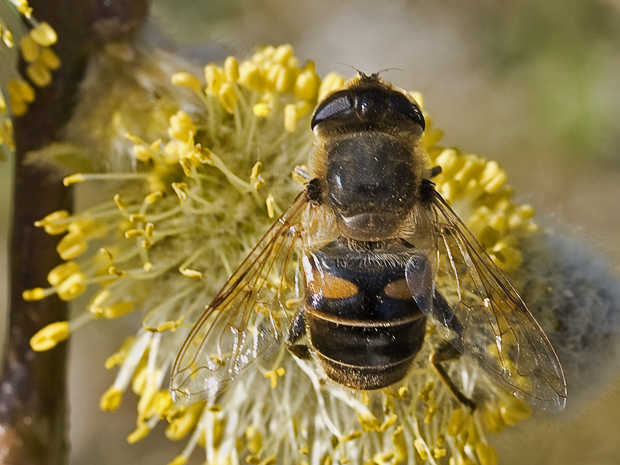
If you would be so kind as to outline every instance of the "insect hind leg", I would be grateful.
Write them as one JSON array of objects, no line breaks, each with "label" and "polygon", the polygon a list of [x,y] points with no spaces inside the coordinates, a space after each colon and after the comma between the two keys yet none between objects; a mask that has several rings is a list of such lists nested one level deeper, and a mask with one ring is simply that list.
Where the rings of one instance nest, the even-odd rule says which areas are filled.
[{"label": "insect hind leg", "polygon": [[456,359],[461,355],[457,349],[448,341],[444,341],[429,357],[429,361],[431,365],[436,372],[440,379],[446,386],[459,402],[467,406],[473,412],[476,408],[476,403],[472,400],[463,394],[455,384],[441,363]]},{"label": "insect hind leg", "polygon": [[307,360],[312,358],[310,347],[306,344],[299,343],[306,334],[305,316],[304,311],[304,305],[302,304],[297,311],[285,342],[287,349],[294,355],[301,359]]}]

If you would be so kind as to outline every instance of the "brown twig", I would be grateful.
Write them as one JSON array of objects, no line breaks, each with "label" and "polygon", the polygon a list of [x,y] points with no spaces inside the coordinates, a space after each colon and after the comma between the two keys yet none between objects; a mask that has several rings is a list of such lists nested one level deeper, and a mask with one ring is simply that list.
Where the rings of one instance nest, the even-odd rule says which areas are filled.
[{"label": "brown twig", "polygon": [[60,37],[54,48],[63,64],[54,75],[53,84],[37,91],[36,99],[27,114],[14,121],[16,149],[13,226],[10,251],[10,302],[7,353],[0,384],[0,464],[54,465],[66,463],[65,410],[65,386],[66,344],[61,344],[48,352],[34,354],[28,341],[39,329],[52,322],[67,319],[66,304],[55,297],[29,303],[22,299],[22,291],[43,285],[48,271],[60,261],[54,249],[58,239],[34,227],[34,222],[55,210],[71,208],[71,195],[46,169],[24,163],[26,154],[56,139],[70,117],[89,54],[96,44],[124,38],[133,32],[146,16],[148,0],[62,0],[51,2],[47,0],[30,0],[35,17],[52,25]]}]

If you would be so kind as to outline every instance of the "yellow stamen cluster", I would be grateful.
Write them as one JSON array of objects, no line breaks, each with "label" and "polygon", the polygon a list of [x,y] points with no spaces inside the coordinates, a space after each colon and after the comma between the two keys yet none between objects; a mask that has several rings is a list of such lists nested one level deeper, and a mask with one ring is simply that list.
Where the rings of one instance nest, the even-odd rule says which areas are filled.
[{"label": "yellow stamen cluster", "polygon": [[[51,47],[57,40],[57,35],[53,28],[46,22],[37,22],[32,16],[32,9],[26,0],[10,0],[18,14],[21,14],[30,28],[28,32],[17,26],[17,30],[12,30],[7,27],[9,18],[0,18],[0,35],[4,46],[8,50],[0,50],[3,59],[4,75],[5,82],[1,82],[0,99],[0,146],[3,145],[11,151],[15,150],[11,116],[20,116],[26,113],[29,106],[35,99],[35,91],[31,83],[39,87],[44,87],[50,84],[52,77],[52,72],[60,67],[60,60]],[[17,69],[17,62],[11,69],[9,56],[15,56],[10,54],[15,48],[16,42],[25,64],[25,76],[19,76]]]},{"label": "yellow stamen cluster", "polygon": [[[522,255],[518,247],[520,238],[538,231],[538,225],[533,222],[534,210],[530,205],[515,205],[511,199],[513,192],[512,188],[505,185],[507,175],[495,161],[485,159],[477,155],[464,153],[455,147],[447,148],[437,145],[443,133],[432,126],[432,121],[427,117],[427,128],[422,139],[423,143],[427,148],[433,166],[441,166],[442,172],[433,179],[439,193],[453,206],[499,267],[507,273],[516,270],[522,262]],[[417,99],[422,100],[418,94]]]},{"label": "yellow stamen cluster", "polygon": [[[119,370],[114,383],[101,399],[101,409],[115,410],[129,385],[139,397],[136,429],[128,436],[129,443],[143,439],[160,420],[169,422],[165,435],[171,439],[187,438],[187,446],[172,464],[185,464],[196,446],[204,447],[212,463],[348,463],[398,463],[417,460],[435,463],[448,456],[452,464],[467,463],[474,456],[481,464],[495,464],[497,455],[484,439],[483,430],[497,431],[527,416],[529,411],[499,394],[466,363],[454,362],[451,373],[468,396],[476,389],[489,390],[488,399],[473,416],[460,405],[427,365],[428,347],[417,357],[420,361],[402,385],[382,392],[363,393],[325,384],[312,362],[298,360],[281,347],[272,366],[262,368],[231,384],[217,399],[188,406],[175,406],[165,386],[171,364],[191,325],[226,278],[266,228],[301,187],[290,179],[294,166],[305,161],[311,146],[310,113],[318,101],[346,80],[333,72],[320,80],[311,61],[301,65],[289,45],[262,48],[245,62],[229,56],[222,65],[208,64],[201,75],[184,70],[165,77],[153,62],[166,57],[138,54],[134,64],[120,66],[113,55],[100,57],[106,70],[126,70],[124,75],[105,80],[110,87],[88,99],[88,110],[77,108],[81,119],[68,129],[82,145],[75,154],[91,153],[90,166],[116,166],[115,170],[77,173],[65,178],[65,183],[109,200],[72,215],[65,211],[54,212],[36,223],[50,234],[64,234],[57,249],[65,262],[48,273],[49,287],[27,290],[23,297],[33,300],[55,293],[67,301],[88,292],[89,306],[76,320],[46,327],[31,342],[41,351],[51,347],[87,320],[115,318],[141,310],[142,326],[105,365]],[[493,162],[438,145],[442,134],[429,120],[422,140],[433,164],[442,165],[443,173],[435,178],[439,190],[457,210],[503,269],[511,270],[519,265],[518,239],[536,230],[531,207],[513,205],[503,171]],[[300,301],[291,301],[287,311],[293,312]],[[127,102],[150,111],[136,112]]]}]

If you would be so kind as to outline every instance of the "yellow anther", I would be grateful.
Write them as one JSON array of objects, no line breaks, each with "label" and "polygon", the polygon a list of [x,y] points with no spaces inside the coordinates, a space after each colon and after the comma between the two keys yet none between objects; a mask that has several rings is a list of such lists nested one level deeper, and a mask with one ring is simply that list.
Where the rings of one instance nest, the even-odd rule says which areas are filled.
[{"label": "yellow anther", "polygon": [[433,381],[428,381],[425,386],[419,393],[419,398],[424,402],[428,402],[432,391],[433,390],[435,385]]},{"label": "yellow anther", "polygon": [[202,278],[202,273],[199,271],[193,269],[185,268],[180,268],[179,271],[185,276],[191,278]]},{"label": "yellow anther", "polygon": [[185,465],[189,460],[189,458],[182,455],[176,456],[173,460],[168,463],[168,465]]},{"label": "yellow anther", "polygon": [[35,92],[33,87],[27,82],[23,80],[13,79],[7,84],[7,89],[10,95],[12,104],[17,100],[22,101],[29,103],[33,102],[35,98]]},{"label": "yellow anther", "polygon": [[[421,140],[424,147],[429,148],[435,145],[440,141],[444,134],[442,130],[433,128],[429,129],[430,125],[428,122],[426,125],[427,129],[424,132]],[[429,119],[425,118],[427,120]]]},{"label": "yellow anther", "polygon": [[269,116],[271,112],[271,107],[269,104],[265,103],[256,103],[252,108],[253,114],[258,117],[264,117],[262,118]]},{"label": "yellow anther", "polygon": [[181,325],[184,320],[185,319],[182,315],[179,319],[175,320],[169,320],[159,324],[157,327],[157,332],[162,332],[168,330],[174,331]]},{"label": "yellow anther", "polygon": [[252,454],[258,454],[262,450],[263,446],[263,438],[260,432],[255,427],[249,426],[245,432],[245,438],[247,442],[248,451]]},{"label": "yellow anther", "polygon": [[149,238],[150,238],[153,236],[154,228],[154,224],[149,222],[150,223],[146,223],[145,228],[145,236]]},{"label": "yellow anther", "polygon": [[177,409],[175,405],[170,394],[169,390],[160,390],[155,397],[153,401],[153,408],[157,414],[163,416],[167,416],[172,410]]},{"label": "yellow anther", "polygon": [[171,84],[180,86],[187,87],[197,92],[202,92],[202,84],[195,76],[190,73],[186,72],[176,72],[171,77]]},{"label": "yellow anther", "polygon": [[5,115],[6,115],[8,111],[6,102],[5,98],[1,95],[0,96],[0,114]]},{"label": "yellow anther", "polygon": [[222,84],[219,90],[218,95],[218,99],[223,108],[230,114],[234,114],[236,104],[238,99],[234,86],[227,82]]},{"label": "yellow anther", "polygon": [[325,97],[330,93],[338,89],[342,88],[345,82],[344,78],[338,74],[333,72],[326,75],[323,79],[319,87],[318,94],[318,99],[321,100]]},{"label": "yellow anther", "polygon": [[110,266],[107,271],[109,275],[113,275],[119,277],[123,277],[127,274],[122,270],[120,269],[115,266]]},{"label": "yellow anther", "polygon": [[245,458],[246,463],[252,465],[259,465],[261,461],[260,457],[259,457],[255,455],[251,455]]},{"label": "yellow anther", "polygon": [[52,75],[49,69],[45,66],[38,60],[34,62],[27,65],[26,70],[26,74],[33,83],[39,87],[44,87],[48,85],[52,80]]},{"label": "yellow anther", "polygon": [[392,426],[397,422],[399,418],[396,414],[393,413],[387,417],[381,425],[380,427],[380,431],[385,431]]},{"label": "yellow anther", "polygon": [[144,200],[147,204],[151,205],[155,203],[162,198],[163,198],[163,192],[161,191],[156,191],[149,193],[144,199]]},{"label": "yellow anther", "polygon": [[392,442],[394,445],[394,451],[395,459],[394,463],[400,464],[401,463],[405,463],[408,456],[408,445],[404,433],[404,429],[402,425],[398,426],[392,434]]},{"label": "yellow anther", "polygon": [[178,183],[174,182],[170,184],[178,197],[181,201],[185,201],[187,199],[187,195],[185,191],[187,188],[187,184],[185,183]]},{"label": "yellow anther", "polygon": [[427,460],[428,458],[428,453],[426,447],[426,446],[423,440],[417,437],[414,441],[414,446],[416,451],[423,462]]},{"label": "yellow anther", "polygon": [[113,199],[116,205],[119,210],[124,210],[126,209],[126,205],[125,204],[122,200],[120,195],[119,194],[115,194],[113,197]]},{"label": "yellow anther", "polygon": [[36,301],[41,300],[47,296],[47,294],[44,288],[36,287],[38,288],[34,288],[23,291],[22,296],[22,298],[26,301]]},{"label": "yellow anther", "polygon": [[143,265],[143,269],[147,272],[151,272],[153,267],[152,263],[150,262],[145,262]]},{"label": "yellow anther", "polygon": [[13,36],[10,30],[5,30],[2,34],[2,39],[4,43],[9,49],[14,47],[14,43]]},{"label": "yellow anther", "polygon": [[142,145],[134,145],[133,150],[134,155],[136,159],[143,162],[147,162],[153,158],[155,154],[153,150],[150,147]]},{"label": "yellow anther", "polygon": [[297,110],[295,104],[287,104],[284,109],[284,126],[285,130],[292,133],[296,131],[297,127],[297,119],[298,121]]},{"label": "yellow anther", "polygon": [[36,43],[42,46],[49,46],[54,44],[57,40],[57,35],[54,29],[46,22],[40,22],[35,28],[30,31],[30,34]]},{"label": "yellow anther", "polygon": [[186,436],[189,432],[193,430],[201,415],[204,407],[204,403],[197,403],[190,406],[185,410],[184,414],[171,420],[165,432],[166,437],[173,440],[180,439]]},{"label": "yellow anther", "polygon": [[86,275],[81,272],[75,272],[62,281],[58,286],[56,292],[60,299],[66,301],[71,300],[82,294],[86,290],[87,286],[85,283],[87,279]]},{"label": "yellow anther", "polygon": [[38,331],[30,340],[30,346],[35,351],[45,351],[50,349],[57,345],[60,342],[66,340],[70,333],[69,322],[65,321],[51,323]]},{"label": "yellow anther", "polygon": [[181,109],[177,113],[169,118],[169,124],[168,133],[171,138],[181,141],[186,142],[190,136],[190,134],[196,134],[196,128],[189,115]]},{"label": "yellow anther", "polygon": [[55,224],[57,221],[65,219],[69,217],[69,212],[65,210],[59,210],[61,211],[56,211],[48,215],[41,220],[34,222],[35,226],[44,228],[45,232],[51,235],[57,235],[63,233],[67,230],[69,222],[62,222]]},{"label": "yellow anther", "polygon": [[258,161],[259,162],[256,162],[252,168],[250,178],[256,180],[259,176],[262,171],[263,166],[262,162]]},{"label": "yellow anther", "polygon": [[58,253],[63,260],[70,260],[77,257],[87,250],[88,246],[83,234],[79,232],[68,232],[57,245],[56,249]]},{"label": "yellow anther", "polygon": [[480,177],[480,184],[484,186],[485,192],[492,194],[501,188],[505,182],[507,177],[505,172],[501,169],[498,163],[494,161],[487,162],[484,170]]},{"label": "yellow anther", "polygon": [[139,229],[132,229],[125,231],[124,235],[126,239],[130,239],[144,236],[144,231]]},{"label": "yellow anther", "polygon": [[106,259],[111,261],[114,258],[112,252],[111,252],[107,249],[102,247],[102,248],[99,249],[99,253],[103,255]]},{"label": "yellow anther", "polygon": [[440,186],[439,191],[443,198],[449,202],[453,201],[457,198],[460,191],[460,185],[458,181],[452,179],[447,182],[445,182]]},{"label": "yellow anther", "polygon": [[102,314],[104,318],[108,319],[112,319],[117,318],[126,314],[130,312],[133,308],[133,304],[128,301],[123,301],[115,304],[111,306],[104,308]]},{"label": "yellow anther", "polygon": [[286,65],[293,54],[293,47],[289,44],[285,44],[276,48],[273,54],[272,60],[282,65]]},{"label": "yellow anther", "polygon": [[32,10],[33,10],[28,4],[27,0],[13,0],[12,2],[16,9],[27,18],[30,19],[32,14]]},{"label": "yellow anther", "polygon": [[61,64],[60,58],[58,56],[52,49],[47,47],[43,47],[40,52],[39,59],[42,64],[51,70],[55,70],[59,68]]},{"label": "yellow anther", "polygon": [[500,234],[497,229],[494,228],[489,225],[485,225],[481,233],[474,233],[479,241],[485,248],[489,248],[493,246],[500,238]]},{"label": "yellow anther", "polygon": [[520,266],[523,261],[522,253],[516,247],[508,245],[504,242],[500,241],[491,249],[491,255],[498,267],[504,271],[510,272],[515,270]]},{"label": "yellow anther", "polygon": [[498,465],[499,462],[497,453],[493,446],[482,442],[481,442],[476,445],[476,454],[481,465]]},{"label": "yellow anther", "polygon": [[31,35],[28,34],[23,37],[20,42],[22,56],[24,60],[29,63],[34,61],[39,58],[41,48],[34,40]]},{"label": "yellow anther", "polygon": [[460,170],[452,178],[458,181],[463,185],[466,185],[470,180],[475,178],[479,176],[485,168],[485,164],[483,160],[477,157],[471,155],[465,158],[465,162],[462,166]]},{"label": "yellow anther", "polygon": [[270,386],[273,390],[277,387],[278,383],[278,377],[282,377],[285,373],[285,369],[283,367],[279,367],[279,368],[275,370],[271,370],[267,371],[264,375],[264,377],[270,379]]},{"label": "yellow anther", "polygon": [[310,101],[316,101],[318,95],[319,87],[321,82],[319,76],[312,70],[303,70],[297,77],[294,87],[294,93],[298,98]]},{"label": "yellow anther", "polygon": [[207,95],[215,96],[219,93],[220,87],[225,81],[225,76],[223,70],[213,63],[211,63],[206,65],[204,69],[205,81],[207,85],[206,90]]},{"label": "yellow anther", "polygon": [[487,403],[482,413],[482,418],[485,426],[488,430],[493,432],[498,433],[502,432],[506,425],[506,424],[502,418],[497,405],[491,403]]},{"label": "yellow anther", "polygon": [[276,457],[270,457],[264,461],[262,465],[274,465],[278,462],[277,461]]},{"label": "yellow anther", "polygon": [[280,67],[276,76],[274,84],[275,90],[281,93],[289,92],[293,90],[296,82],[297,75],[296,70],[288,67]]},{"label": "yellow anther", "polygon": [[123,343],[120,349],[109,357],[105,361],[104,365],[106,369],[110,369],[123,363],[135,339],[134,337],[128,337]]},{"label": "yellow anther", "polygon": [[456,149],[452,148],[447,148],[442,151],[437,157],[435,161],[436,164],[442,167],[442,176],[447,179],[452,178],[462,167],[465,163],[465,159]]},{"label": "yellow anther", "polygon": [[230,82],[236,82],[239,78],[240,75],[239,70],[239,65],[237,59],[233,56],[228,56],[224,62],[224,72],[226,79]]},{"label": "yellow anther", "polygon": [[511,229],[521,228],[525,227],[525,228],[529,227],[531,223],[529,222],[534,216],[535,212],[532,206],[526,204],[520,206],[510,215],[508,220],[508,224]]},{"label": "yellow anther", "polygon": [[81,173],[77,173],[68,176],[63,179],[63,185],[68,186],[72,184],[84,182],[85,178],[83,174]]},{"label": "yellow anther", "polygon": [[465,424],[465,414],[462,409],[458,408],[458,409],[453,410],[449,423],[448,422],[447,432],[450,436],[455,437],[460,433]]},{"label": "yellow anther", "polygon": [[273,219],[275,216],[275,200],[273,195],[269,194],[266,199],[266,202],[267,210],[269,218]]},{"label": "yellow anther", "polygon": [[507,397],[508,401],[500,401],[500,414],[502,418],[507,425],[512,426],[518,422],[527,418],[531,415],[532,409],[528,404],[512,396]]},{"label": "yellow anther", "polygon": [[262,68],[258,65],[249,61],[241,63],[239,70],[240,75],[239,78],[239,82],[251,90],[256,90],[260,92],[263,92],[265,88],[266,80],[265,74]]},{"label": "yellow anther", "polygon": [[146,218],[145,215],[141,214],[131,214],[129,217],[129,221],[133,223],[141,223],[146,222]]},{"label": "yellow anther", "polygon": [[150,433],[151,430],[146,423],[140,423],[137,427],[133,432],[128,435],[127,440],[128,444],[133,444],[143,439]]},{"label": "yellow anther", "polygon": [[120,389],[112,385],[102,396],[100,400],[100,409],[107,411],[112,411],[118,408],[122,400],[123,393]]},{"label": "yellow anther", "polygon": [[71,260],[71,261],[63,263],[53,268],[47,275],[47,281],[53,286],[57,286],[63,281],[72,275],[80,270],[80,265],[75,261]]}]

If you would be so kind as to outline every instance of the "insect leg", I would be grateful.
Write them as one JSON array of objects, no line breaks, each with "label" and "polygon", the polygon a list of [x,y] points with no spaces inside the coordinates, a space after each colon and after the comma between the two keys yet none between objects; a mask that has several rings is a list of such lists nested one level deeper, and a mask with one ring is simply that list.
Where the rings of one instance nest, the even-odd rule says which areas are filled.
[{"label": "insect leg", "polygon": [[311,352],[309,346],[305,344],[300,344],[299,341],[306,335],[306,330],[304,308],[304,304],[302,304],[297,311],[285,342],[287,349],[294,355],[302,359],[311,359]]},{"label": "insect leg", "polygon": [[429,357],[429,361],[441,380],[455,397],[460,402],[468,407],[473,411],[476,407],[476,403],[463,394],[454,383],[441,363],[444,362],[453,360],[457,358],[461,355],[457,349],[448,341],[444,341],[439,346]]}]

